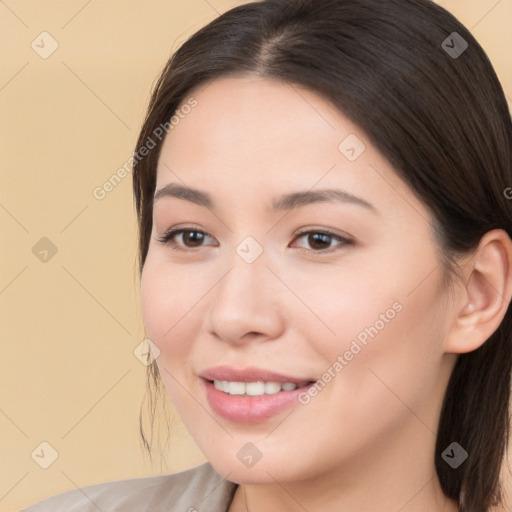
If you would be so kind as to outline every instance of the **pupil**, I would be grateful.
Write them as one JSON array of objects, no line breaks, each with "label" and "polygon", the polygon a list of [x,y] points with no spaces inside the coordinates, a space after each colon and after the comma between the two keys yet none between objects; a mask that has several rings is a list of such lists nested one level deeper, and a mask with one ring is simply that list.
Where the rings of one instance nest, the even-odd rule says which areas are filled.
[{"label": "pupil", "polygon": [[[329,245],[329,235],[327,235],[320,233],[316,233],[311,235],[310,234],[310,238],[309,242],[312,247],[315,247],[315,244],[318,243],[318,242],[320,238],[320,248],[325,248],[323,247],[322,246],[322,239],[324,243],[325,244]],[[310,242],[314,241],[313,242],[313,243]]]},{"label": "pupil", "polygon": [[200,244],[202,240],[202,233],[191,231],[186,231],[185,234],[186,242],[191,241],[193,246],[195,241],[196,243],[197,241],[196,245],[200,245]]}]

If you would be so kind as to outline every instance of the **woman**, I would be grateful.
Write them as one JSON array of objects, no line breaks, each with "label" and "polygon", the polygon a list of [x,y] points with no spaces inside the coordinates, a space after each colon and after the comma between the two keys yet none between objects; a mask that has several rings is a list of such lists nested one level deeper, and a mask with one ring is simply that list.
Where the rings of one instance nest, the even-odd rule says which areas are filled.
[{"label": "woman", "polygon": [[181,473],[105,483],[61,494],[26,509],[31,512],[47,510],[332,511],[505,511],[505,492],[499,478],[508,440],[512,350],[512,201],[512,125],[504,94],[488,58],[471,34],[447,11],[427,0],[268,0],[239,6],[220,16],[186,41],[168,62],[156,85],[134,155],[133,182],[138,217],[142,307],[145,326],[156,357],[149,370],[150,382],[165,389],[208,462]]}]

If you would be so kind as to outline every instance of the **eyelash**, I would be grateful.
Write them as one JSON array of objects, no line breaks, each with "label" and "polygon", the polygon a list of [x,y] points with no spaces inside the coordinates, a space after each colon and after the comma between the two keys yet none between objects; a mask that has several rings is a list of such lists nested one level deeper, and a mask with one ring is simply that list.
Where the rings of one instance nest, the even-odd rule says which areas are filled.
[{"label": "eyelash", "polygon": [[[157,241],[164,245],[168,245],[173,250],[185,252],[193,251],[202,249],[204,246],[192,248],[182,248],[178,246],[176,242],[171,239],[178,235],[187,232],[199,233],[203,235],[210,236],[207,232],[198,229],[188,228],[180,228],[176,229],[171,229],[165,233],[162,237],[156,239]],[[349,239],[336,234],[328,230],[308,230],[297,233],[294,240],[309,234],[319,234],[330,237],[342,243],[341,245],[353,245],[353,241]],[[307,251],[312,251],[318,254],[323,254],[332,252],[336,250],[337,246],[333,248],[321,250],[305,249]]]}]

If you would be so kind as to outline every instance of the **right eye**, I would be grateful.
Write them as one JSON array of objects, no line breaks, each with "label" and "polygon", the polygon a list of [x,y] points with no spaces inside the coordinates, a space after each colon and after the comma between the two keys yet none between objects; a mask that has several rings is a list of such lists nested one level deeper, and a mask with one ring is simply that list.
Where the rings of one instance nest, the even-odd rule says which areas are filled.
[{"label": "right eye", "polygon": [[[172,249],[180,251],[187,251],[202,247],[201,242],[205,240],[205,236],[210,236],[205,232],[197,229],[187,228],[180,228],[178,229],[170,229],[161,237],[156,240],[162,244],[170,246]],[[175,239],[176,236],[181,236],[181,244],[177,243]]]}]

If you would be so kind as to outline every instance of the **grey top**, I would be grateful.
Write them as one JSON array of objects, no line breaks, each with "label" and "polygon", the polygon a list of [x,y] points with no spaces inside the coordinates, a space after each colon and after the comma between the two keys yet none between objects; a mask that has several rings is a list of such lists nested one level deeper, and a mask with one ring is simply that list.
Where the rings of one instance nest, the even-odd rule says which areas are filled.
[{"label": "grey top", "polygon": [[24,512],[141,512],[147,511],[158,512],[227,512],[235,494],[237,484],[227,480],[218,473],[209,462],[187,470],[171,474],[111,481],[71,490],[42,500],[22,510]]}]

